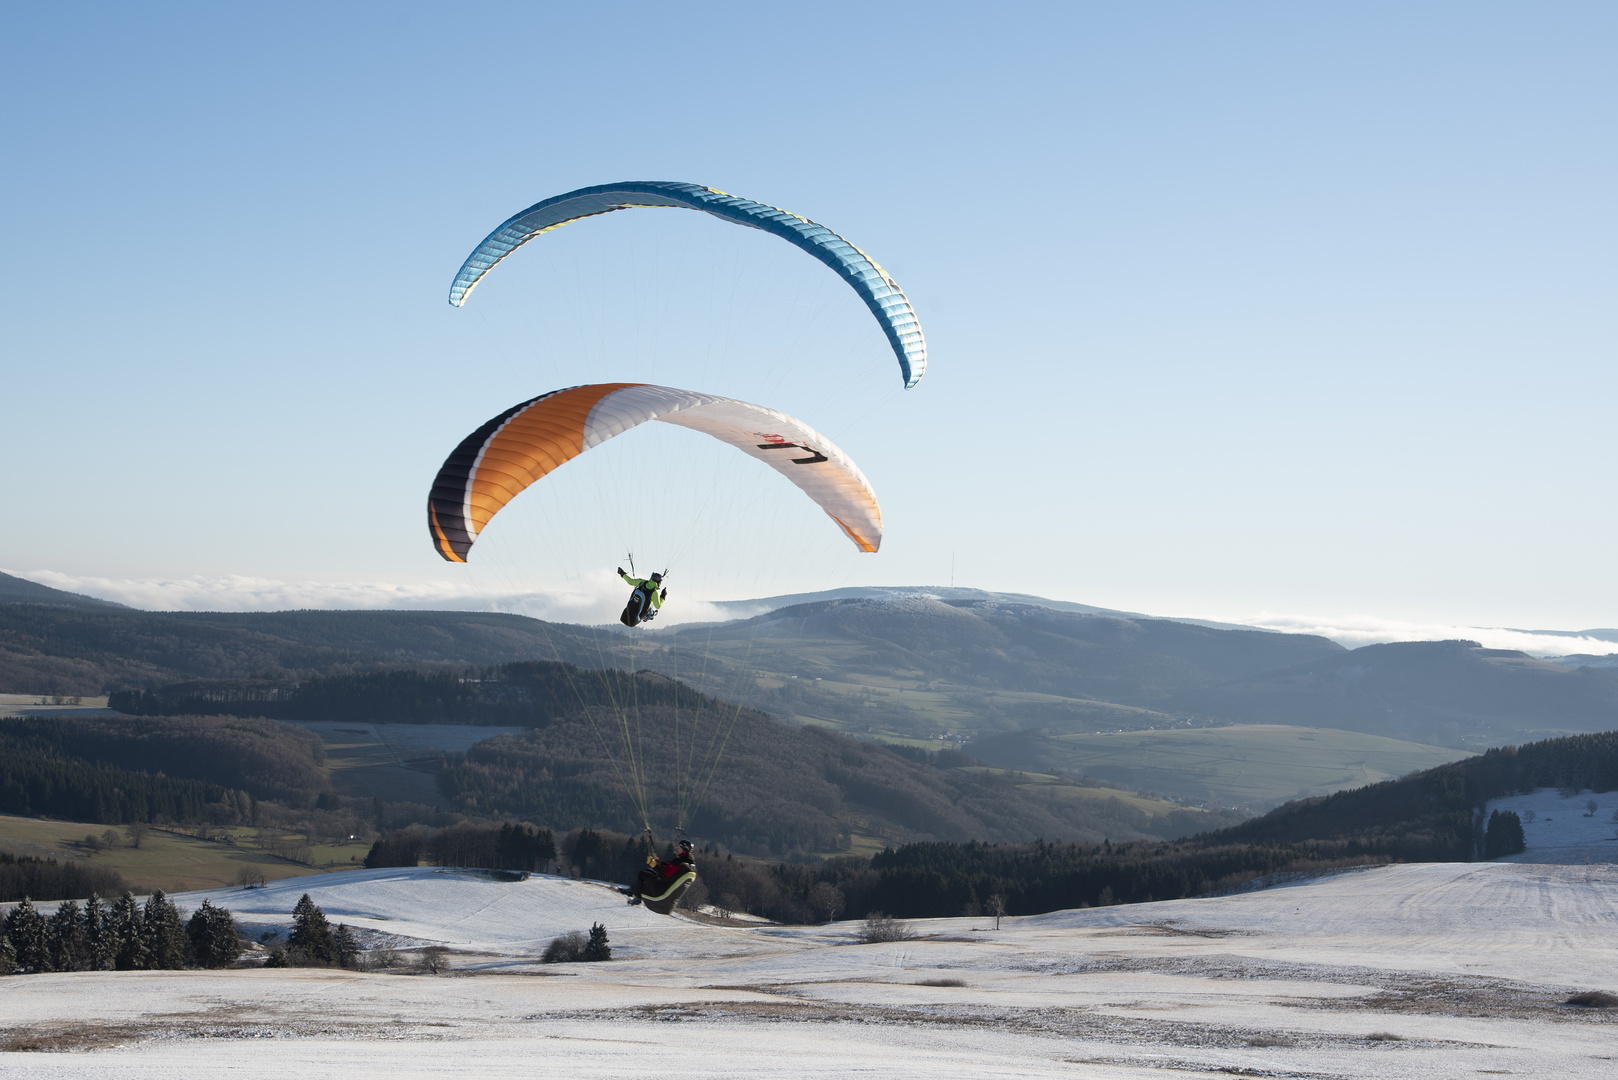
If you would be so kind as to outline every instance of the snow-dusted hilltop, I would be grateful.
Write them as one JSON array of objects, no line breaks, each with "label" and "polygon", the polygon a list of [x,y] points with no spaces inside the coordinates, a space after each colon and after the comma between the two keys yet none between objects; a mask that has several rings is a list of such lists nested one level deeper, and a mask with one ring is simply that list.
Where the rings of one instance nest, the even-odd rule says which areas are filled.
[{"label": "snow-dusted hilltop", "polygon": [[[957,919],[912,923],[912,939],[861,945],[857,923],[806,928],[725,926],[645,914],[601,884],[540,877],[509,883],[470,873],[407,869],[328,876],[209,895],[255,926],[284,926],[304,890],[329,916],[396,946],[449,945],[452,977],[307,970],[90,973],[24,976],[0,981],[0,1074],[20,1080],[74,1076],[410,1077],[535,1068],[548,1076],[794,1077],[1153,1077],[1194,1074],[1387,1078],[1515,1074],[1582,1080],[1613,1076],[1618,1014],[1563,1004],[1574,991],[1618,990],[1618,867],[1456,863],[1373,868],[1232,896],[1062,912],[1019,919]],[[616,959],[606,964],[537,965],[535,956],[551,935],[606,924]]]}]

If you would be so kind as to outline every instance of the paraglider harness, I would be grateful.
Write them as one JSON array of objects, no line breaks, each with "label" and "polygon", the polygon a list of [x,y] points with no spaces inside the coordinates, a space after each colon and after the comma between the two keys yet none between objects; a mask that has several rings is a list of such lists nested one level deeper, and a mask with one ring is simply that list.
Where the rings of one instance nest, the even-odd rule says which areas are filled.
[{"label": "paraglider harness", "polygon": [[[638,582],[620,618],[621,622],[628,627],[651,621],[658,612],[654,599],[667,575],[666,571],[660,574],[654,573],[650,579]],[[627,577],[620,568],[619,573],[621,577]],[[666,597],[666,587],[662,587],[662,593]]]},{"label": "paraglider harness", "polygon": [[656,913],[668,915],[697,878],[691,841],[684,838],[680,840],[675,855],[667,860],[660,860],[655,853],[655,843],[648,829],[646,836],[648,851],[645,867],[640,870],[633,886],[622,891],[629,895],[631,905],[642,904]]}]

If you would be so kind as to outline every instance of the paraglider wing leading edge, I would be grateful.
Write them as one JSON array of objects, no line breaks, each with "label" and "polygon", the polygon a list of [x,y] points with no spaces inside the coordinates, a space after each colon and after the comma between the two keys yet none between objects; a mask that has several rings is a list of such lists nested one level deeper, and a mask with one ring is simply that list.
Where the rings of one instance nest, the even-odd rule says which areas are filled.
[{"label": "paraglider wing leading edge", "polygon": [[493,266],[531,239],[573,221],[625,209],[656,207],[695,209],[727,221],[771,233],[795,245],[829,267],[857,292],[880,324],[898,360],[906,389],[914,387],[924,376],[927,360],[926,344],[918,318],[902,289],[878,264],[857,247],[824,226],[790,212],[696,184],[661,181],[633,181],[582,188],[537,203],[502,223],[473,251],[455,277],[449,295],[449,304],[459,307]]}]

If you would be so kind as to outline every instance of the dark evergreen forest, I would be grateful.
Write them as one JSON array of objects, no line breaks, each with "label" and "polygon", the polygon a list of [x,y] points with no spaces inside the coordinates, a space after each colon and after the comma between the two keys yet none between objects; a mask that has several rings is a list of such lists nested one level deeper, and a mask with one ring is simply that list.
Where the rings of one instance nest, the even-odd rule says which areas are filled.
[{"label": "dark evergreen forest", "polygon": [[27,856],[18,856],[0,851],[0,902],[14,902],[30,896],[49,898],[86,896],[93,893],[110,894],[122,892],[126,887],[122,877],[115,871],[102,867]]}]

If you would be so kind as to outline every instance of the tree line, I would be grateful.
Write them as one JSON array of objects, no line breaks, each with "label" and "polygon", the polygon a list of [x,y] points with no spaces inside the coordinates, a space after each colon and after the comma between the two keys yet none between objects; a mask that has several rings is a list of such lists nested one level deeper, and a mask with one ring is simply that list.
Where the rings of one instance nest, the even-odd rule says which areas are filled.
[{"label": "tree line", "polygon": [[512,821],[498,825],[465,823],[438,829],[417,825],[390,833],[374,842],[364,862],[366,868],[416,866],[425,861],[431,865],[499,869],[523,872],[549,872],[556,862],[557,850],[552,831]]},{"label": "tree line", "polygon": [[106,895],[122,892],[127,887],[120,874],[110,869],[73,862],[61,863],[56,860],[30,856],[20,856],[0,851],[0,902],[11,902],[30,897],[72,897],[95,893]]},{"label": "tree line", "polygon": [[46,916],[27,897],[6,915],[0,940],[0,974],[116,970],[178,969],[186,967],[218,968],[233,964],[242,951],[232,913],[205,900],[186,922],[177,907],[158,889],[141,905],[129,890],[111,905],[92,892],[83,906],[72,900],[61,901],[54,913]]}]

